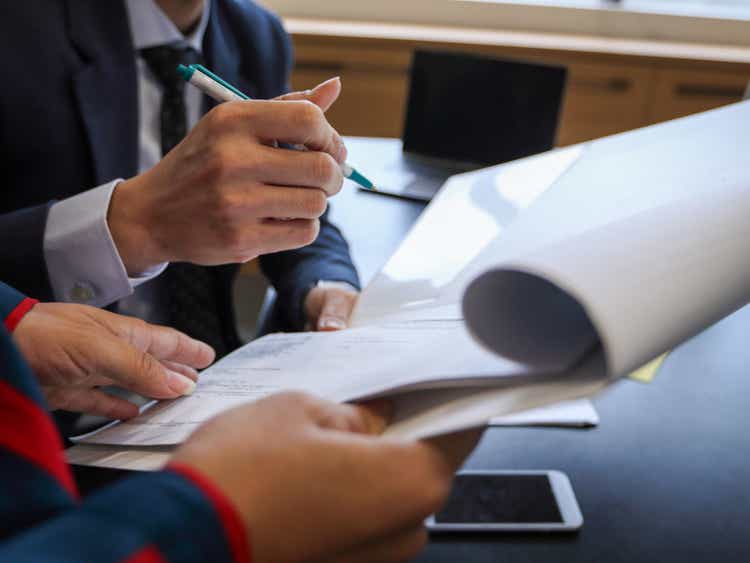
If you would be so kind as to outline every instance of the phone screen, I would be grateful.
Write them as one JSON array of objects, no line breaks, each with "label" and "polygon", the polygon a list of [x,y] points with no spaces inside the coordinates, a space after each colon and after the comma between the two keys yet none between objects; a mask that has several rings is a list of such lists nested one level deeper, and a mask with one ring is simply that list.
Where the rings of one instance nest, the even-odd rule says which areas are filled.
[{"label": "phone screen", "polygon": [[563,519],[547,475],[459,475],[454,479],[452,492],[443,510],[435,515],[436,524],[503,523],[562,523]]}]

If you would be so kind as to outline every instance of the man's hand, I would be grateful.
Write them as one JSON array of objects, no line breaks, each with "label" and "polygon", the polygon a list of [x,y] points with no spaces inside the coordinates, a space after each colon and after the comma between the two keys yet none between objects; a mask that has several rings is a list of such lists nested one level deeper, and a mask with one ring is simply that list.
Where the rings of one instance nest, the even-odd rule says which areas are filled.
[{"label": "man's hand", "polygon": [[350,318],[359,295],[358,291],[346,282],[332,282],[322,281],[309,291],[305,299],[304,308],[310,330],[321,331],[333,331],[345,329],[349,326]]},{"label": "man's hand", "polygon": [[[118,185],[113,195],[108,213],[108,223],[120,255],[129,273],[135,276],[162,262],[183,261],[204,265],[245,262],[259,255],[301,247],[314,242],[319,230],[318,218],[325,212],[328,197],[340,191],[343,181],[340,165],[346,159],[346,150],[340,136],[326,120],[323,112],[338,96],[340,82],[332,79],[311,92],[288,95],[278,100],[223,103],[209,112],[179,145],[151,170]],[[305,146],[306,152],[279,149],[276,141]]]},{"label": "man's hand", "polygon": [[151,325],[140,320],[81,305],[39,303],[20,321],[12,336],[38,379],[51,409],[63,409],[121,419],[130,418],[138,414],[138,408],[135,404],[97,390],[98,386],[115,385],[152,398],[169,399],[193,392],[197,375],[196,369],[207,367],[214,360],[214,352],[210,347],[173,329]]},{"label": "man's hand", "polygon": [[290,563],[306,561],[384,562],[409,560],[421,550],[426,540],[423,524],[425,517],[439,509],[448,494],[453,475],[479,434],[465,434],[441,449],[442,444],[414,443],[376,437],[386,425],[383,419],[365,408],[333,404],[300,394],[283,394],[235,409],[217,417],[199,429],[174,455],[173,462],[190,465],[206,475],[233,500],[247,527],[251,539],[253,561],[260,563]]}]

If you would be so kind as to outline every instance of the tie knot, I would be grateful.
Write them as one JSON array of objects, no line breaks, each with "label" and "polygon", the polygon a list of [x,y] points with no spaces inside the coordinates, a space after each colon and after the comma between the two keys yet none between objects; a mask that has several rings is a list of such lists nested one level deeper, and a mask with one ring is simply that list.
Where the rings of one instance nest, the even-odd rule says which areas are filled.
[{"label": "tie knot", "polygon": [[170,45],[164,45],[139,50],[141,55],[151,71],[167,92],[172,92],[176,91],[181,92],[184,88],[184,82],[178,73],[177,68],[180,64],[186,65],[195,64],[199,64],[201,60],[200,54],[194,49],[186,46]]}]

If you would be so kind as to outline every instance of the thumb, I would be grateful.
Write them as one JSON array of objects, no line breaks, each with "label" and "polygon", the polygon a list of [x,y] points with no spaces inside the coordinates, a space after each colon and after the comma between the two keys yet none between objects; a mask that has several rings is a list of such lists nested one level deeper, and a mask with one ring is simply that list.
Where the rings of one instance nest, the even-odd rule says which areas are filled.
[{"label": "thumb", "polygon": [[288,101],[293,101],[306,100],[315,104],[325,112],[330,108],[340,95],[342,87],[340,77],[334,77],[320,84],[311,90],[286,94],[276,98],[277,100]]},{"label": "thumb", "polygon": [[334,331],[344,329],[348,327],[354,307],[357,301],[358,294],[351,290],[332,287],[324,290],[323,301],[316,328],[319,331]]},{"label": "thumb", "polygon": [[155,325],[133,318],[118,315],[114,315],[110,320],[115,332],[136,349],[151,356],[157,360],[173,362],[199,369],[205,368],[213,362],[215,354],[211,347],[172,328]]},{"label": "thumb", "polygon": [[159,399],[169,399],[190,394],[195,388],[195,381],[185,373],[170,368],[169,364],[163,364],[147,352],[138,349],[122,339],[116,338],[108,338],[99,343],[94,349],[97,354],[96,363],[97,375],[108,378],[116,385],[147,397]]}]

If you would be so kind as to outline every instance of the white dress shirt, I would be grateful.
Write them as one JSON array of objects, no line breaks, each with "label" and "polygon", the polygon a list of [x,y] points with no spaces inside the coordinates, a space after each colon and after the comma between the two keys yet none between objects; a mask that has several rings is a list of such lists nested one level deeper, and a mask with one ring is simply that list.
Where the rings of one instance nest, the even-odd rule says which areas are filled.
[{"label": "white dress shirt", "polygon": [[[148,284],[133,295],[136,288],[163,272],[167,264],[160,265],[135,277],[129,277],[112,238],[106,219],[112,193],[121,179],[114,179],[109,183],[56,203],[50,209],[44,233],[44,255],[55,300],[103,306],[125,298],[120,311],[155,320],[149,309],[155,301],[148,295]],[[160,110],[163,88],[138,53],[143,48],[174,44],[189,45],[200,53],[212,3],[206,0],[199,25],[188,37],[184,36],[153,0],[125,0],[137,65],[139,112],[139,173],[148,170],[161,160]],[[195,126],[201,115],[203,96],[196,88],[185,88],[188,128]]]}]

